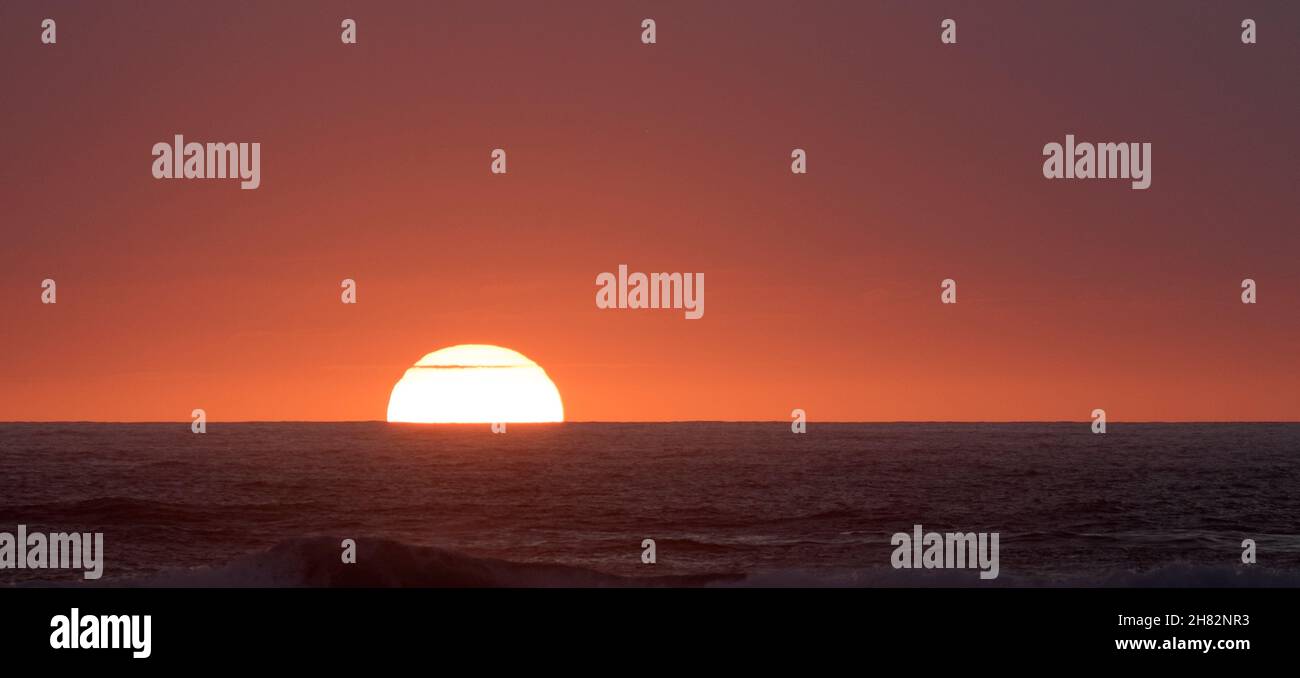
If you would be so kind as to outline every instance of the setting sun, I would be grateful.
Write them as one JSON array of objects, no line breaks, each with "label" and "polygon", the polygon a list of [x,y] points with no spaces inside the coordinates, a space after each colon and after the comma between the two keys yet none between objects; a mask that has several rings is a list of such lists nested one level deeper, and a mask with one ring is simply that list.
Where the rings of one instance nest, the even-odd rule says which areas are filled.
[{"label": "setting sun", "polygon": [[434,423],[514,423],[563,421],[563,406],[557,388],[540,366],[516,351],[492,345],[467,344],[449,347],[427,354],[408,370],[392,389],[386,417],[389,422]]}]

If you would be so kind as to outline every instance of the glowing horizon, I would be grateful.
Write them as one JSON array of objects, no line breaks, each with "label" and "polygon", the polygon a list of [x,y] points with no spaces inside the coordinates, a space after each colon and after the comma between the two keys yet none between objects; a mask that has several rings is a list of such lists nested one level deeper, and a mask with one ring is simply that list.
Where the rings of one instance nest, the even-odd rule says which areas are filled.
[{"label": "glowing horizon", "polygon": [[[15,105],[0,108],[6,140],[4,263],[0,270],[0,421],[186,422],[197,407],[215,421],[384,421],[394,383],[426,350],[478,342],[513,348],[534,359],[561,390],[566,421],[784,421],[798,407],[814,422],[964,422],[1085,421],[1099,407],[1114,421],[1300,421],[1300,281],[1295,203],[1298,89],[1290,86],[1300,44],[1273,27],[1295,26],[1300,3],[1261,11],[1260,44],[1239,42],[1240,9],[1232,3],[1145,3],[1081,10],[1066,3],[983,3],[964,20],[961,45],[941,44],[938,13],[927,3],[751,3],[741,15],[722,2],[663,11],[659,44],[640,43],[638,11],[617,3],[438,4],[401,0],[368,9],[355,46],[338,41],[339,9],[327,3],[259,3],[237,22],[221,4],[144,2],[61,6],[59,44],[41,45],[35,32],[49,11],[39,3],[5,3],[10,39],[0,40],[1,79]],[[1045,179],[1043,148],[1076,141],[1152,143],[1154,180],[1144,191],[1118,181]],[[682,309],[602,309],[595,280],[625,264],[630,274],[697,274],[708,281],[708,313],[691,320]],[[235,179],[155,179],[152,147],[185,143],[250,143],[260,143],[257,189],[243,190]],[[243,69],[194,45],[239,45]],[[941,304],[941,282],[958,281],[960,303]],[[493,175],[491,152],[509,151],[509,174]],[[1258,303],[1242,304],[1243,279],[1258,282]],[[57,280],[57,303],[42,304],[42,280]],[[342,280],[355,281],[356,304],[340,303]],[[806,174],[791,173],[793,149],[806,151]]]}]

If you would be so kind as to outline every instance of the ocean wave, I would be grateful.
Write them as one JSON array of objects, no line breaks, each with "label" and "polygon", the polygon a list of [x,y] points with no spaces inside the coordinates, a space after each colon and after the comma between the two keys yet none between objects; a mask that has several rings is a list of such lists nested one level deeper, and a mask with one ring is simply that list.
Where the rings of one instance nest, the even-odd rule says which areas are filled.
[{"label": "ocean wave", "polygon": [[356,563],[342,563],[341,538],[313,537],[283,541],[267,550],[246,555],[219,566],[167,570],[144,578],[114,582],[118,586],[171,587],[494,587],[628,587],[701,586],[738,580],[736,575],[676,575],[645,577],[625,577],[574,566],[518,562],[476,557],[437,547],[411,545],[385,539],[356,539]]},{"label": "ocean wave", "polygon": [[844,569],[831,571],[798,569],[778,570],[752,574],[724,585],[747,587],[884,588],[1222,588],[1291,588],[1300,586],[1300,572],[1260,567],[1211,566],[1176,563],[1140,571],[1122,571],[1095,573],[1025,575],[1003,570],[995,580],[980,580],[977,569],[948,569],[922,570],[879,567],[852,570]]},{"label": "ocean wave", "polygon": [[980,580],[978,570],[905,570],[882,567],[854,569],[780,569],[747,574],[713,573],[692,575],[620,576],[582,567],[544,563],[528,563],[476,557],[437,547],[412,545],[385,539],[357,539],[356,564],[342,563],[341,538],[313,537],[283,541],[264,551],[247,554],[222,565],[167,570],[141,578],[104,582],[110,586],[177,587],[460,587],[567,588],[636,587],[877,588],[918,587],[1219,588],[1300,586],[1300,572],[1253,566],[1210,566],[1176,563],[1140,571],[1026,575],[1003,570],[996,580]]}]

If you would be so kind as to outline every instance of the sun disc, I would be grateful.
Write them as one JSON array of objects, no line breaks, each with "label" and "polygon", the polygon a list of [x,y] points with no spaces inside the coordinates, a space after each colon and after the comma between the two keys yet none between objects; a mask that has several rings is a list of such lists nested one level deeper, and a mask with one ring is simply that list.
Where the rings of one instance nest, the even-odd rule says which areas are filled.
[{"label": "sun disc", "polygon": [[516,351],[493,345],[468,344],[449,347],[427,354],[413,365],[393,387],[386,416],[389,422],[431,423],[518,423],[563,421],[563,408],[558,389],[540,366]]}]

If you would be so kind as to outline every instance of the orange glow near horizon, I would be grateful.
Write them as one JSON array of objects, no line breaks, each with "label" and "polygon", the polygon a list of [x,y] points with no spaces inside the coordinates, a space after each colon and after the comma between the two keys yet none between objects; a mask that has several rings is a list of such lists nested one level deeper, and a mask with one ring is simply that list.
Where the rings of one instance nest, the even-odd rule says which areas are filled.
[{"label": "orange glow near horizon", "polygon": [[[0,421],[187,421],[198,407],[213,421],[384,421],[394,385],[426,350],[461,344],[505,345],[535,360],[562,395],[565,421],[788,420],[797,407],[812,421],[1088,421],[1098,407],[1113,421],[1300,421],[1300,222],[1296,207],[1300,42],[1278,34],[1299,24],[1300,2],[1255,9],[1264,39],[1246,48],[1235,36],[1243,12],[1232,3],[983,3],[962,20],[961,46],[942,46],[936,3],[654,2],[348,3],[59,3],[57,46],[37,39],[47,3],[12,0],[2,8],[0,181]],[[1152,142],[1152,186],[1044,180],[1041,148],[1071,132],[1081,139]],[[261,143],[261,185],[153,179],[151,147],[178,134],[195,141]],[[690,321],[678,310],[599,310],[594,279],[623,264],[633,271],[705,272],[707,315]],[[647,6],[653,6],[660,41],[649,47],[638,39]],[[340,44],[339,17],[356,15],[359,44]],[[1259,303],[1240,303],[1242,278],[1258,280]],[[492,149],[508,150],[508,175],[490,173]],[[939,303],[944,278],[959,282],[959,304]],[[808,174],[790,173],[792,148],[808,151]],[[342,279],[357,281],[357,304],[339,303]],[[40,303],[44,278],[57,280],[58,304]]]}]

